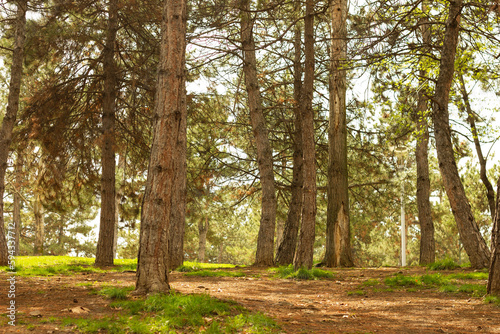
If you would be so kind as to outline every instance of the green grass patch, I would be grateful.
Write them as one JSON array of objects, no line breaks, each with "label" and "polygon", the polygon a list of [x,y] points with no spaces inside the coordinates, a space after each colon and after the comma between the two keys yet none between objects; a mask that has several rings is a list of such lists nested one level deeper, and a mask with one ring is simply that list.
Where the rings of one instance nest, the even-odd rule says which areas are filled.
[{"label": "green grass patch", "polygon": [[387,286],[398,287],[419,286],[423,285],[422,284],[421,278],[418,276],[408,276],[401,274],[396,274],[395,276],[389,277],[384,280],[384,282]]},{"label": "green grass patch", "polygon": [[104,287],[99,291],[96,293],[98,294],[106,297],[110,299],[119,300],[123,300],[127,299],[127,296],[130,291],[134,290],[134,287],[130,286],[132,287],[119,288],[115,287]]},{"label": "green grass patch", "polygon": [[112,318],[108,317],[100,319],[63,319],[63,325],[72,326],[79,331],[86,333],[95,333],[104,331],[108,333],[151,333],[156,332],[167,333],[188,332],[196,333],[200,332],[209,333],[233,333],[238,332],[261,333],[275,333],[279,331],[278,325],[271,319],[259,313],[252,313],[233,302],[222,301],[204,294],[198,295],[183,295],[172,291],[170,295],[154,294],[143,300],[119,300],[111,303],[111,307],[122,309],[122,316]]},{"label": "green grass patch", "polygon": [[243,277],[247,275],[241,271],[229,271],[209,270],[197,270],[199,271],[195,271],[185,272],[184,275],[186,276],[190,276],[209,277]]},{"label": "green grass patch", "polygon": [[[137,263],[137,259],[119,259],[115,260],[115,266],[106,270],[94,266],[95,258],[88,258],[65,256],[19,256],[15,258],[16,265],[14,271],[20,276],[43,276],[66,275],[71,275],[77,273],[101,273],[109,271],[118,271],[135,270]],[[7,271],[13,271],[6,267],[0,267],[0,270]]]},{"label": "green grass patch", "polygon": [[375,279],[369,279],[365,281],[361,284],[364,286],[367,287],[372,287],[376,286],[380,284],[379,280]]},{"label": "green grass patch", "polygon": [[439,260],[435,262],[428,265],[427,264],[427,269],[436,271],[437,270],[452,270],[460,267],[461,266],[451,259],[447,258],[448,259]]},{"label": "green grass patch", "polygon": [[236,265],[229,264],[209,263],[204,263],[185,261],[182,265],[177,268],[176,271],[185,272],[190,272],[203,270],[218,269],[231,269],[236,267]]},{"label": "green grass patch", "polygon": [[464,284],[459,287],[458,292],[466,293],[473,296],[474,297],[480,297],[485,296],[487,292],[487,288],[486,285],[482,284]]},{"label": "green grass patch", "polygon": [[494,304],[500,307],[500,297],[498,296],[489,295],[484,298],[484,302],[490,304]]},{"label": "green grass patch", "polygon": [[454,279],[471,280],[488,280],[488,272],[473,272],[469,273],[460,273],[450,274],[449,277]]},{"label": "green grass patch", "polygon": [[295,270],[293,266],[289,265],[290,266],[283,266],[276,268],[271,268],[270,271],[273,272],[275,277],[289,279],[309,280],[320,279],[327,279],[334,278],[334,274],[328,271],[317,268],[308,269],[302,268]]},{"label": "green grass patch", "polygon": [[352,291],[348,291],[347,295],[353,295],[362,296],[366,295],[366,292],[363,290],[356,290]]}]

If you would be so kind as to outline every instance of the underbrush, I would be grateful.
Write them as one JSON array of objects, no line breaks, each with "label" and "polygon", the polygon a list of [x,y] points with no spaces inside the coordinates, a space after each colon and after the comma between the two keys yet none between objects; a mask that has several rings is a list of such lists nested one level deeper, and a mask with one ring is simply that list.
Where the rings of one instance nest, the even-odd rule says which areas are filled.
[{"label": "underbrush", "polygon": [[[372,288],[373,292],[387,291],[386,292],[404,289],[408,292],[412,292],[424,289],[435,289],[441,292],[450,293],[460,293],[465,294],[470,297],[485,297],[488,274],[484,272],[462,273],[455,273],[444,275],[440,273],[435,273],[420,275],[406,275],[399,273],[387,278],[382,281],[371,279],[364,282],[358,290],[348,292],[348,295],[364,295],[368,292],[364,289]],[[487,302],[492,303],[496,303],[498,299],[487,297]],[[385,287],[383,289],[379,288],[382,283]]]},{"label": "underbrush", "polygon": [[242,277],[246,276],[244,272],[238,271],[231,271],[209,270],[197,270],[199,271],[195,271],[185,272],[184,275],[186,276],[190,276],[209,277]]},{"label": "underbrush", "polygon": [[283,266],[276,268],[268,269],[273,273],[275,277],[279,278],[292,279],[304,280],[325,279],[334,278],[334,274],[328,271],[317,268],[308,269],[302,268],[295,270],[292,264],[288,266]]},{"label": "underbrush", "polygon": [[114,333],[176,333],[180,332],[199,333],[233,333],[240,332],[263,333],[279,333],[279,326],[270,318],[260,313],[253,313],[233,302],[220,300],[205,294],[196,294],[184,295],[173,291],[169,294],[156,294],[140,300],[128,300],[127,296],[132,288],[123,288],[109,287],[102,290],[98,293],[116,301],[111,302],[110,307],[121,311],[119,316],[106,317],[99,319],[80,319],[66,318],[61,321],[63,325],[82,332],[93,333],[101,332]]},{"label": "underbrush", "polygon": [[0,267],[0,270],[4,271],[14,271],[19,276],[42,276],[65,275],[71,275],[75,273],[103,273],[109,271],[124,271],[135,270],[137,265],[137,259],[118,259],[114,261],[115,266],[104,269],[94,266],[95,258],[86,258],[66,256],[19,256],[15,258],[15,269],[11,270],[7,267]]},{"label": "underbrush", "polygon": [[210,270],[213,269],[221,269],[234,268],[238,266],[230,264],[207,263],[205,263],[185,261],[182,265],[176,268],[176,271],[183,272],[189,272],[198,271],[206,269]]}]

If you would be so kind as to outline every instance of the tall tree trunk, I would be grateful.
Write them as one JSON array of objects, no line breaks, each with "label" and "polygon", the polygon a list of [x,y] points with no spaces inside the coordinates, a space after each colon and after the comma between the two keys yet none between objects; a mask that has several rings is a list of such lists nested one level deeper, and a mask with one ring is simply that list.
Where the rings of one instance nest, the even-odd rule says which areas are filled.
[{"label": "tall tree trunk", "polygon": [[490,209],[492,220],[495,218],[495,192],[493,187],[487,176],[486,161],[483,155],[476,127],[474,113],[470,105],[468,93],[466,89],[464,78],[462,73],[459,73],[459,78],[462,96],[464,101],[465,109],[467,113],[467,120],[470,126],[475,146],[476,152],[480,165],[480,177],[486,189],[487,193],[487,198]]},{"label": "tall tree trunk", "polygon": [[209,226],[209,225],[208,215],[207,217],[201,219],[198,223],[199,240],[198,255],[198,261],[202,263],[207,261],[206,260],[206,243]]},{"label": "tall tree trunk", "polygon": [[187,116],[186,105],[185,67],[186,27],[187,16],[186,11],[186,0],[172,0],[164,2],[157,89],[154,112],[154,133],[145,192],[141,216],[141,226],[136,287],[135,294],[142,294],[160,292],[166,293],[170,289],[168,281],[169,243],[169,233],[170,225],[177,223],[173,220],[185,217],[186,183],[186,144],[187,140],[186,125]]},{"label": "tall tree trunk", "polygon": [[348,7],[346,0],[332,0],[331,5],[331,14],[332,34],[330,68],[330,93],[329,130],[328,134],[329,142],[328,181],[327,195],[328,193],[327,213],[325,265],[329,267],[339,266],[350,267],[354,265],[351,247],[350,234],[350,221],[348,187],[347,146],[346,101],[346,76],[345,63],[347,55],[347,33],[346,24]]},{"label": "tall tree trunk", "polygon": [[15,238],[15,256],[19,255],[20,234],[21,230],[21,196],[19,192],[22,187],[22,178],[23,160],[23,156],[21,150],[18,150],[17,155],[15,169],[15,179],[16,177],[13,204],[13,218]]},{"label": "tall tree trunk", "polygon": [[[282,236],[277,251],[275,263],[278,265],[287,265],[293,263],[302,211],[303,195],[303,160],[302,137],[302,116],[301,109],[302,72],[301,57],[302,33],[299,23],[295,25],[294,38],[294,48],[295,52],[294,59],[294,99],[295,103],[293,111],[294,113],[294,126],[293,141],[292,145],[293,149],[293,166],[291,188],[291,198]],[[295,0],[295,11],[298,17],[300,7],[300,2]]]},{"label": "tall tree trunk", "polygon": [[3,215],[4,211],[4,202],[3,200],[5,188],[5,176],[13,129],[16,122],[19,105],[19,101],[24,53],[24,48],[26,21],[27,0],[18,0],[17,5],[15,40],[13,50],[13,55],[11,69],[11,73],[7,106],[0,131],[0,266],[4,266],[8,265],[8,249],[5,237],[4,219]]},{"label": "tall tree trunk", "polygon": [[118,158],[118,171],[119,171],[118,175],[120,175],[120,180],[118,181],[119,185],[116,189],[115,200],[115,210],[114,221],[115,219],[114,228],[113,253],[113,257],[115,260],[117,255],[118,239],[118,231],[120,214],[119,209],[120,203],[123,196],[123,191],[122,187],[125,182],[125,154],[120,154]]},{"label": "tall tree trunk", "polygon": [[[416,191],[418,211],[418,215],[421,231],[419,264],[424,265],[435,262],[435,242],[434,233],[435,231],[432,216],[430,198],[430,184],[428,154],[429,132],[427,120],[428,116],[428,112],[429,100],[427,96],[427,92],[425,88],[421,88],[418,93],[418,100],[417,109],[415,117],[416,128],[419,135],[417,140],[416,149],[417,181],[417,191]],[[422,36],[423,44],[427,46],[424,53],[430,52],[427,47],[431,42],[431,35],[427,18],[422,23]],[[420,72],[420,78],[425,78],[428,74],[423,68]],[[428,11],[426,1],[422,5],[424,13]],[[420,83],[420,87],[427,87],[427,83],[421,79]]]},{"label": "tall tree trunk", "polygon": [[255,44],[253,34],[254,20],[250,11],[250,0],[240,0],[241,20],[241,35],[243,54],[243,71],[245,79],[245,84],[248,96],[248,101],[252,130],[255,138],[257,149],[257,160],[262,190],[261,211],[261,216],[257,244],[255,265],[260,266],[273,266],[274,242],[277,203],[276,200],[272,150],[268,136],[268,131],[264,117],[257,75],[257,66]]},{"label": "tall tree trunk", "polygon": [[438,159],[442,177],[449,201],[455,218],[462,242],[471,262],[472,268],[484,268],[489,265],[490,253],[485,241],[481,235],[475,220],[461,180],[455,160],[451,137],[451,130],[449,124],[449,116],[448,107],[450,90],[453,79],[456,50],[458,42],[460,14],[462,7],[463,0],[450,1],[449,15],[446,25],[438,77],[433,102],[433,118]]},{"label": "tall tree trunk", "polygon": [[493,295],[500,297],[500,218],[499,214],[500,210],[500,177],[497,182],[496,209],[496,214],[493,222],[492,233],[492,239],[491,247],[492,245],[491,257],[489,267],[489,277],[487,287],[487,293]]},{"label": "tall tree trunk", "polygon": [[34,211],[35,231],[34,251],[34,255],[38,256],[42,256],[44,253],[44,246],[43,248],[44,240],[44,209],[41,198],[41,194],[35,194],[35,200],[33,204]]},{"label": "tall tree trunk", "polygon": [[97,246],[95,265],[100,266],[108,266],[113,265],[114,254],[113,251],[115,228],[115,171],[116,167],[115,156],[115,116],[117,88],[116,67],[114,59],[116,35],[118,28],[118,13],[117,0],[109,0],[108,11],[108,23],[106,39],[103,55],[104,86],[102,124],[103,133],[102,137],[101,158],[102,173],[101,180],[101,204],[99,236]]},{"label": "tall tree trunk", "polygon": [[435,262],[435,250],[434,225],[432,220],[432,216],[430,199],[430,181],[429,172],[428,151],[429,133],[427,121],[427,111],[428,99],[423,91],[420,91],[418,98],[417,115],[415,120],[418,136],[416,147],[417,183],[417,189],[416,193],[417,197],[418,215],[421,233],[420,246],[420,254],[419,261],[420,265],[424,265]]},{"label": "tall tree trunk", "polygon": [[313,255],[315,235],[316,201],[317,186],[316,185],[316,167],[314,129],[314,113],[312,105],[313,96],[314,74],[314,0],[306,0],[306,12],[304,29],[305,61],[305,73],[302,98],[302,116],[303,121],[302,128],[303,152],[304,185],[303,194],[302,221],[300,231],[299,240],[294,260],[294,267],[297,269],[303,267],[311,269],[313,262]]}]

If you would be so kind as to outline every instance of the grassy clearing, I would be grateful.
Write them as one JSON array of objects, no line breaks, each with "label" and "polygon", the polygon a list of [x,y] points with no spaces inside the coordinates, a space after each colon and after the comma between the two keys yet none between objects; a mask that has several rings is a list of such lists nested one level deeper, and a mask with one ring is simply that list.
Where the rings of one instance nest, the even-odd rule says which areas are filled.
[{"label": "grassy clearing", "polygon": [[241,271],[231,271],[209,270],[197,270],[199,271],[195,271],[185,272],[184,275],[186,276],[190,276],[209,277],[243,277],[247,275]]},{"label": "grassy clearing", "polygon": [[[115,260],[115,266],[106,270],[94,266],[95,259],[91,258],[85,258],[65,256],[18,256],[16,259],[15,271],[18,276],[42,276],[65,275],[71,275],[77,273],[101,273],[109,271],[120,271],[135,270],[137,265],[137,259],[119,259]],[[0,270],[5,271],[9,271],[7,267],[0,267]]]},{"label": "grassy clearing", "polygon": [[190,272],[204,270],[222,269],[235,268],[236,266],[237,265],[228,264],[208,263],[204,263],[185,261],[182,265],[177,268],[176,271],[185,272]]},{"label": "grassy clearing", "polygon": [[334,274],[328,271],[317,268],[308,269],[302,268],[295,270],[293,266],[289,265],[290,266],[283,266],[276,268],[271,268],[270,270],[274,275],[275,277],[280,278],[291,279],[306,280],[323,279],[327,279],[334,278]]},{"label": "grassy clearing", "polygon": [[279,327],[272,319],[259,313],[252,313],[233,302],[222,301],[204,294],[184,295],[174,292],[168,295],[156,294],[142,300],[126,300],[130,288],[121,288],[111,287],[103,289],[98,293],[116,300],[109,305],[113,308],[121,310],[121,316],[108,317],[97,319],[78,319],[66,318],[61,321],[62,325],[86,333],[95,333],[104,331],[108,333],[152,333],[156,332],[169,333],[187,332],[192,333],[233,333],[240,332],[263,333],[279,333]]}]

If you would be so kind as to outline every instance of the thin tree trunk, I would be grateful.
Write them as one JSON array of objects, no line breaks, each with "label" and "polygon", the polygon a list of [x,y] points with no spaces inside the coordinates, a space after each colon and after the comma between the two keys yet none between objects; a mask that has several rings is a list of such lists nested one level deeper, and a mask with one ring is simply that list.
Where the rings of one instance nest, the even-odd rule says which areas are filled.
[{"label": "thin tree trunk", "polygon": [[118,168],[120,179],[118,182],[121,184],[116,188],[115,203],[115,210],[114,221],[115,219],[114,228],[113,253],[113,257],[115,260],[117,256],[118,238],[118,233],[120,213],[119,209],[121,200],[123,196],[123,192],[122,188],[125,181],[125,154],[120,154],[118,158]]},{"label": "thin tree trunk", "polygon": [[500,210],[500,177],[497,182],[496,209],[496,214],[493,222],[492,235],[492,244],[491,258],[489,266],[489,277],[487,287],[487,293],[493,295],[500,297],[500,222],[500,218],[499,214]]},{"label": "thin tree trunk", "polygon": [[4,266],[8,265],[8,251],[7,242],[5,236],[4,219],[3,215],[4,211],[4,202],[3,200],[5,188],[5,175],[12,136],[12,132],[16,122],[19,105],[19,101],[21,82],[24,54],[24,48],[26,21],[27,0],[18,0],[17,5],[15,40],[13,50],[13,54],[7,106],[0,131],[0,266]]},{"label": "thin tree trunk", "polygon": [[159,292],[166,293],[170,289],[168,281],[169,247],[169,233],[170,225],[176,224],[175,219],[180,219],[185,216],[186,184],[186,122],[187,118],[186,103],[185,72],[186,24],[187,19],[186,8],[186,0],[173,0],[164,2],[157,93],[155,101],[154,118],[154,134],[149,165],[147,181],[141,216],[141,226],[136,286],[135,294],[142,294]]},{"label": "thin tree trunk", "polygon": [[42,256],[44,253],[44,208],[42,203],[40,194],[36,194],[34,204],[33,206],[34,210],[35,232],[34,251],[34,255],[38,256]]},{"label": "thin tree trunk", "polygon": [[455,218],[462,242],[471,262],[472,268],[485,268],[489,265],[490,253],[485,241],[481,235],[473,214],[458,172],[451,140],[451,130],[449,124],[449,116],[448,107],[450,90],[454,73],[454,64],[459,33],[460,14],[462,7],[463,0],[450,1],[449,16],[447,20],[438,77],[433,102],[433,118],[438,159],[443,181],[453,213]]},{"label": "thin tree trunk", "polygon": [[104,86],[103,107],[102,123],[103,133],[103,140],[101,151],[102,158],[101,159],[102,172],[101,181],[101,204],[99,236],[97,246],[95,266],[109,266],[113,265],[113,251],[115,228],[115,171],[116,167],[115,156],[115,115],[117,88],[116,67],[114,59],[116,35],[118,27],[118,13],[117,0],[110,0],[108,10],[108,23],[106,41],[103,53]]},{"label": "thin tree trunk", "polygon": [[253,34],[254,21],[250,9],[250,0],[240,0],[241,20],[241,34],[243,54],[243,71],[245,79],[245,84],[248,96],[248,101],[251,123],[257,147],[257,160],[262,190],[261,208],[262,208],[260,224],[258,236],[255,265],[260,266],[273,266],[274,242],[277,203],[276,202],[272,150],[268,136],[268,130],[266,126],[262,105],[257,75],[257,65],[254,39]]},{"label": "thin tree trunk", "polygon": [[487,162],[483,155],[476,127],[474,113],[470,105],[469,98],[466,88],[464,79],[462,73],[459,73],[459,78],[462,96],[464,101],[465,107],[467,114],[467,119],[470,126],[475,146],[476,151],[480,165],[480,177],[486,189],[487,193],[487,198],[490,209],[492,220],[495,218],[495,192],[493,187],[487,176],[486,162]]},{"label": "thin tree trunk", "polygon": [[[416,193],[417,197],[418,215],[421,231],[419,265],[425,265],[435,262],[435,242],[434,233],[435,231],[432,216],[430,199],[430,184],[428,154],[429,133],[427,120],[429,101],[426,89],[428,83],[423,80],[427,75],[426,71],[422,69],[420,72],[420,86],[421,88],[418,93],[418,102],[415,120],[418,136],[416,147],[417,183],[417,189]],[[431,36],[427,18],[422,23],[422,34],[423,44],[428,46],[431,42]],[[427,12],[427,7],[426,2],[423,2],[423,11]],[[424,53],[430,52],[426,46]]]},{"label": "thin tree trunk", "polygon": [[315,235],[316,201],[317,186],[316,185],[316,168],[314,130],[314,113],[312,105],[313,95],[314,73],[314,0],[306,0],[306,12],[304,29],[305,39],[305,73],[302,98],[303,125],[302,123],[303,157],[304,183],[303,196],[302,221],[300,231],[299,240],[294,260],[294,267],[297,269],[303,267],[311,269],[313,262],[313,255]]},{"label": "thin tree trunk", "polygon": [[354,265],[353,257],[351,248],[348,182],[347,151],[346,97],[346,76],[345,63],[347,55],[347,33],[346,24],[348,7],[346,0],[332,0],[331,5],[332,39],[331,46],[330,75],[330,97],[329,130],[328,134],[329,142],[328,185],[327,191],[328,195],[327,211],[325,266],[330,267],[340,266],[349,267]]},{"label": "thin tree trunk", "polygon": [[199,221],[198,224],[198,229],[199,235],[198,260],[200,262],[206,262],[206,243],[209,226],[208,216]]},{"label": "thin tree trunk", "polygon": [[[303,160],[302,137],[302,118],[301,107],[302,73],[301,57],[302,33],[299,23],[295,25],[294,47],[295,51],[294,60],[294,97],[295,103],[294,110],[294,117],[293,150],[293,166],[291,188],[291,199],[282,237],[278,247],[275,261],[277,265],[287,265],[293,263],[302,211],[303,195]],[[298,16],[300,6],[300,2],[295,0],[295,10]]]},{"label": "thin tree trunk", "polygon": [[18,150],[17,155],[15,168],[16,188],[14,192],[13,212],[13,216],[15,244],[15,256],[19,255],[20,234],[21,230],[21,196],[19,192],[21,188],[22,180],[23,156],[21,150]]}]

